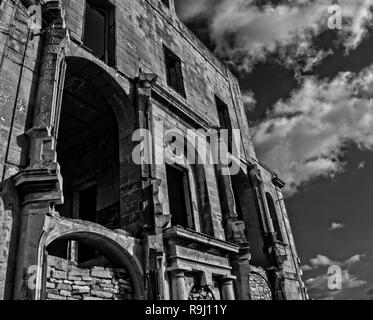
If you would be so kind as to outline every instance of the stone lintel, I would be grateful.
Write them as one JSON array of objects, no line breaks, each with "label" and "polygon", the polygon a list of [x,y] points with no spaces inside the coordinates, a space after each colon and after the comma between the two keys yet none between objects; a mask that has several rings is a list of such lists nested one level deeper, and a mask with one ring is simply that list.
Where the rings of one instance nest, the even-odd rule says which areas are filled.
[{"label": "stone lintel", "polygon": [[163,234],[164,239],[178,241],[176,240],[186,241],[202,246],[207,246],[207,247],[219,250],[225,253],[239,253],[239,246],[225,241],[216,239],[212,237],[199,233],[195,231],[178,227],[173,227],[164,231],[164,236]]}]

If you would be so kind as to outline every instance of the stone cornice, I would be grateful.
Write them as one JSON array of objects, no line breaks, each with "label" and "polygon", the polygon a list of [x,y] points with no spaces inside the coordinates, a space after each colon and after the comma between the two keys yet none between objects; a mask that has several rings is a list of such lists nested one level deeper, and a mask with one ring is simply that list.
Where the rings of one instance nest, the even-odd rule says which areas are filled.
[{"label": "stone cornice", "polygon": [[189,242],[193,242],[197,244],[203,245],[223,251],[233,253],[239,253],[239,246],[222,240],[216,239],[212,237],[199,233],[195,231],[178,227],[173,227],[164,231],[164,238],[169,239],[178,240],[176,239],[185,240]]}]

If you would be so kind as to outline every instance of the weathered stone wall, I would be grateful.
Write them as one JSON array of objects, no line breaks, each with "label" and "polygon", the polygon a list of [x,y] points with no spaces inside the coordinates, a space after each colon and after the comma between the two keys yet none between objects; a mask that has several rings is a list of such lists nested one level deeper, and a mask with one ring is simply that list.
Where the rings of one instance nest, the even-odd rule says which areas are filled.
[{"label": "weathered stone wall", "polygon": [[259,268],[252,267],[252,271],[250,273],[248,281],[249,281],[249,284],[251,300],[272,300],[272,294],[265,271]]},{"label": "weathered stone wall", "polygon": [[12,215],[10,211],[5,211],[4,208],[1,197],[0,198],[0,300],[3,300],[5,296],[6,276],[7,276],[8,262],[10,245],[11,237],[12,224],[13,222]]},{"label": "weathered stone wall", "polygon": [[[158,83],[171,95],[187,104],[188,108],[214,125],[218,125],[218,117],[214,95],[218,95],[228,106],[233,127],[241,129],[244,136],[245,149],[253,158],[255,154],[250,141],[248,127],[240,97],[240,92],[237,80],[231,73],[180,21],[173,10],[170,10],[163,5],[161,0],[110,0],[115,5],[116,17],[116,68],[128,77],[133,78],[139,75],[139,71],[155,73],[159,76]],[[169,48],[181,59],[186,93],[186,100],[167,86],[164,51],[164,44]],[[73,0],[64,2],[67,24],[72,40],[79,43],[83,43],[83,23],[84,9],[82,5]]]},{"label": "weathered stone wall", "polygon": [[81,269],[68,263],[68,261],[52,256],[48,256],[48,271],[46,287],[46,299],[49,300],[133,300],[134,296],[132,282],[126,269],[117,269],[98,267],[93,267],[89,269]]},{"label": "weathered stone wall", "polygon": [[[214,169],[211,165],[194,166],[195,170],[195,186],[190,180],[190,186],[192,194],[193,209],[195,216],[196,231],[200,231],[199,220],[200,215],[204,221],[205,233],[213,236],[218,239],[225,240],[222,212],[219,199],[217,182]],[[153,108],[153,121],[155,136],[154,136],[156,159],[160,159],[164,154],[165,145],[162,128],[165,132],[169,129],[178,129],[186,135],[190,125],[176,115],[173,115],[158,103],[154,101]],[[163,204],[163,214],[167,215],[171,215],[168,200],[168,194],[166,174],[166,169],[165,165],[157,165],[156,171],[156,175],[162,182],[160,186],[160,199]],[[178,160],[176,159],[168,159],[171,160]],[[184,163],[179,164],[183,166]]]},{"label": "weathered stone wall", "polygon": [[36,86],[38,74],[38,52],[40,37],[35,37],[32,41],[28,36],[28,18],[22,5],[15,6],[12,1],[3,1],[0,10],[1,31],[0,34],[0,181],[15,174],[22,163],[22,143],[16,139],[25,132],[28,112],[32,111],[32,106],[34,99],[34,87]]},{"label": "weathered stone wall", "polygon": [[273,198],[280,228],[282,235],[283,243],[286,245],[281,247],[282,254],[287,257],[283,264],[283,272],[286,277],[285,286],[285,293],[289,299],[302,299],[302,289],[300,281],[299,283],[300,275],[300,269],[299,260],[292,231],[283,196],[281,189],[274,185],[272,181],[273,173],[266,168],[261,167],[261,170],[264,182],[265,192],[268,192]]}]

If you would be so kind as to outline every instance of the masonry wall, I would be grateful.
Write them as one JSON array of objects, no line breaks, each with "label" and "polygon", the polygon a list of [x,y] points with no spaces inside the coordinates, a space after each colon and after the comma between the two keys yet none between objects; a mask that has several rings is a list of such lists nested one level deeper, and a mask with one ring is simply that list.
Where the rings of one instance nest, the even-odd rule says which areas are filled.
[{"label": "masonry wall", "polygon": [[[216,176],[212,166],[206,165],[197,165],[202,168],[195,170],[194,181],[190,181],[192,196],[192,206],[196,217],[201,216],[205,221],[204,225],[208,228],[207,234],[212,235],[218,239],[225,240],[225,236],[223,224],[223,215],[219,200]],[[157,159],[161,158],[165,152],[163,133],[170,129],[178,129],[186,135],[188,129],[193,129],[190,124],[186,123],[180,118],[166,110],[163,106],[155,102],[153,106],[153,117],[155,151]],[[168,215],[172,214],[169,207],[167,182],[166,175],[166,168],[164,164],[158,164],[156,171],[156,175],[162,182],[160,186],[160,200],[163,204],[163,214]],[[196,230],[200,231],[199,223],[196,218],[197,225]],[[183,166],[189,164],[181,162],[180,165]],[[200,182],[205,180],[206,184]]]},{"label": "masonry wall", "polygon": [[132,282],[126,269],[118,269],[99,267],[92,267],[88,269],[82,269],[75,266],[63,259],[51,256],[48,256],[48,269],[46,285],[46,299],[49,300],[133,300],[133,287]]},{"label": "masonry wall", "polygon": [[[241,100],[238,82],[227,68],[202,45],[198,39],[181,23],[173,10],[169,10],[163,5],[161,0],[111,0],[116,8],[116,55],[117,59],[116,68],[128,77],[133,78],[139,75],[140,70],[154,73],[159,76],[158,83],[174,97],[186,103],[190,109],[214,125],[218,125],[218,119],[214,95],[218,95],[229,107],[230,114],[234,128],[241,128],[244,137],[245,149],[250,157],[256,157],[250,141],[248,127]],[[165,45],[175,53],[182,61],[183,73],[186,92],[186,100],[167,85],[165,70],[165,61],[163,45]],[[71,30],[71,39],[79,44],[83,42],[83,25],[84,6],[79,1],[69,0],[64,3],[66,14],[67,25]]]},{"label": "masonry wall", "polygon": [[[218,125],[218,117],[214,98],[215,94],[228,105],[233,127],[241,129],[246,160],[255,157],[242,104],[238,83],[230,71],[217,60],[186,28],[178,19],[173,9],[166,9],[160,0],[111,0],[116,7],[116,70],[118,76],[127,77],[132,80],[142,72],[153,72],[159,76],[157,85],[168,94],[202,119],[211,127]],[[0,33],[0,177],[3,181],[28,165],[27,141],[25,134],[31,125],[30,120],[33,116],[35,97],[40,75],[40,56],[43,45],[43,37],[37,36],[31,39],[27,25],[27,17],[21,4],[16,8],[11,1],[3,1],[0,11],[0,20],[4,29]],[[120,281],[112,280],[116,277],[123,277],[124,281],[129,281],[124,272],[117,276],[113,270],[105,269],[80,270],[75,267],[63,268],[63,262],[50,262],[52,270],[48,280],[50,299],[95,298],[111,299],[115,298],[131,299],[132,295],[130,286],[121,291]],[[207,187],[200,188],[201,203],[195,202],[196,211],[200,211],[211,216],[210,226],[212,235],[221,240],[225,239],[223,224],[223,213],[220,205],[215,173],[211,166],[203,169]],[[164,44],[182,59],[182,64],[186,93],[186,100],[167,86],[166,79],[163,46]],[[84,0],[63,0],[63,5],[66,11],[66,21],[72,43],[83,44]],[[161,105],[154,103],[153,117],[165,122],[168,126],[179,128],[183,131],[193,126],[171,112],[166,112]],[[159,166],[156,170],[157,177],[163,181],[160,187],[160,198],[165,216],[170,214],[167,199],[167,187],[164,166]],[[290,278],[286,280],[294,298],[299,287],[295,281],[296,262],[291,259],[285,264],[285,271]],[[260,251],[262,247],[258,222],[246,221],[252,230],[248,231],[252,238],[257,240],[254,250]],[[99,205],[99,209],[104,209],[114,202],[106,197]],[[290,243],[294,251],[288,251],[289,257],[292,253],[296,254],[294,243],[290,232]],[[282,228],[290,231],[290,227],[285,210],[286,218]],[[93,275],[95,270],[106,273],[108,278]],[[264,181],[270,187],[271,177],[269,172]],[[250,202],[254,212],[254,197],[245,199]],[[159,152],[163,152],[164,145],[155,146]],[[9,220],[3,230],[8,231]],[[201,185],[201,180],[197,178],[197,182]],[[3,236],[9,237],[6,231]],[[4,272],[0,270],[0,277]],[[81,275],[72,275],[76,272]]]},{"label": "masonry wall", "polygon": [[253,267],[252,265],[248,281],[249,283],[250,296],[251,300],[273,300],[273,297],[266,273],[263,268]]},{"label": "masonry wall", "polygon": [[33,40],[27,39],[28,34],[27,17],[25,13],[25,9],[21,6],[14,6],[13,1],[3,1],[0,10],[0,20],[2,24],[0,35],[0,180],[3,181],[17,172],[19,167],[27,160],[23,158],[24,154],[22,148],[24,140],[18,138],[24,134],[27,127],[28,117],[32,111],[35,95],[35,90],[38,80],[38,51],[40,44],[40,37],[35,37]]},{"label": "masonry wall", "polygon": [[4,299],[6,295],[6,291],[8,260],[11,238],[11,233],[13,221],[12,215],[11,211],[5,211],[3,205],[1,198],[0,199],[0,300]]}]

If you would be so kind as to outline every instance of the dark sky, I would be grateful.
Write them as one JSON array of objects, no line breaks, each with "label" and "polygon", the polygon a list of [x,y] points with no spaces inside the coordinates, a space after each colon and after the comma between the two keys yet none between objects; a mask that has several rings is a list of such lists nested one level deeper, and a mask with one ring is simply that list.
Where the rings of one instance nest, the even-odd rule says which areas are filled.
[{"label": "dark sky", "polygon": [[[341,143],[333,145],[338,149],[334,153],[337,162],[342,165],[343,169],[333,173],[322,171],[299,184],[295,192],[290,192],[287,198],[287,205],[299,254],[305,268],[304,277],[308,283],[312,297],[316,299],[371,299],[373,295],[373,220],[373,149],[368,138],[356,138],[359,134],[368,135],[363,126],[355,125],[352,112],[351,129],[345,136],[340,137]],[[320,89],[325,95],[333,97],[333,92],[328,92],[328,85],[340,77],[343,72],[351,72],[358,80],[358,74],[370,68],[373,63],[373,33],[371,15],[361,27],[364,31],[356,45],[347,50],[346,38],[351,35],[342,31],[318,30],[307,38],[309,48],[305,53],[297,54],[300,41],[292,40],[276,47],[271,47],[268,39],[273,27],[268,26],[269,31],[260,36],[252,35],[250,29],[262,26],[260,19],[261,10],[256,16],[251,16],[249,11],[247,19],[235,13],[243,21],[237,29],[230,28],[227,22],[224,36],[220,26],[230,17],[222,15],[217,4],[228,2],[223,0],[216,1],[202,0],[197,6],[195,1],[191,1],[189,8],[183,0],[175,0],[180,17],[205,44],[230,66],[232,70],[239,78],[243,93],[250,91],[255,102],[255,108],[247,108],[247,117],[252,127],[256,127],[262,123],[271,120],[271,113],[280,100],[290,106],[289,98],[294,97],[297,90],[302,90],[306,77],[313,77],[315,82],[320,84]],[[325,284],[325,274],[328,266],[334,263],[341,266],[344,272],[342,291],[330,292]],[[269,43],[263,59],[252,59],[254,49],[244,43],[246,33],[249,41]],[[355,98],[354,93],[341,102],[335,102],[333,98],[319,100],[330,103],[339,112],[342,106]],[[303,68],[315,52],[329,52],[310,68]],[[373,114],[372,97],[365,93],[355,96],[366,100],[367,117]],[[359,7],[350,8],[346,4],[344,14],[356,13]],[[254,0],[245,0],[250,9],[256,10]],[[218,39],[227,42],[225,49],[219,49]],[[242,61],[250,61],[250,68],[242,69]],[[265,151],[259,139],[257,149]],[[283,40],[283,36],[275,33],[276,40]],[[232,59],[226,52],[234,53],[236,59]],[[289,55],[292,63],[284,62]],[[241,26],[245,23],[249,26],[246,30]],[[246,3],[244,0],[232,0],[236,2]],[[282,1],[276,1],[274,8]],[[229,42],[224,38],[229,34]],[[346,80],[348,90],[350,80]],[[328,151],[333,155],[333,147]],[[321,159],[329,157],[322,154]],[[294,157],[300,156],[295,152]],[[264,159],[267,153],[263,152]]]}]

